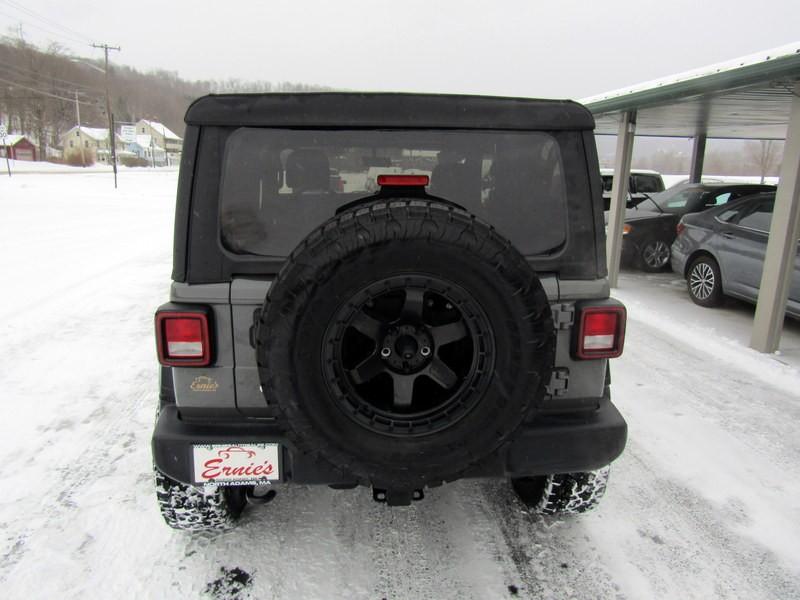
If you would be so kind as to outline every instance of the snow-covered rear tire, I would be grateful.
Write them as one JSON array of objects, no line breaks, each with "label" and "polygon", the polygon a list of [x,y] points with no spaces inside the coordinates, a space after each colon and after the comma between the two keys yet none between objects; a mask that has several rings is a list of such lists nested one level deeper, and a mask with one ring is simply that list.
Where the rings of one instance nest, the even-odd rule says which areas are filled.
[{"label": "snow-covered rear tire", "polygon": [[512,479],[512,485],[516,493],[524,503],[538,513],[547,515],[583,513],[596,507],[603,496],[607,487],[610,466],[593,471],[559,474],[537,477]]},{"label": "snow-covered rear tire", "polygon": [[173,480],[154,468],[157,501],[164,520],[171,528],[189,531],[224,531],[235,527],[243,502],[233,502],[221,487],[207,493],[204,489],[184,484]]}]

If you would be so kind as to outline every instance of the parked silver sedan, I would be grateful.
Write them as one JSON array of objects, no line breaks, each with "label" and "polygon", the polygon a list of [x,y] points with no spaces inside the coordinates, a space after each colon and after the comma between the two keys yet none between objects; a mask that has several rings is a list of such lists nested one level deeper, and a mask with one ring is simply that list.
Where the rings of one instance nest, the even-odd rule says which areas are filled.
[{"label": "parked silver sedan", "polygon": [[[719,305],[725,295],[751,302],[757,301],[773,208],[775,193],[767,193],[750,196],[703,212],[683,216],[677,227],[677,237],[671,248],[671,264],[673,271],[685,277],[690,297],[696,304],[707,307]],[[794,270],[786,310],[789,315],[800,319],[800,253],[795,258]]]}]

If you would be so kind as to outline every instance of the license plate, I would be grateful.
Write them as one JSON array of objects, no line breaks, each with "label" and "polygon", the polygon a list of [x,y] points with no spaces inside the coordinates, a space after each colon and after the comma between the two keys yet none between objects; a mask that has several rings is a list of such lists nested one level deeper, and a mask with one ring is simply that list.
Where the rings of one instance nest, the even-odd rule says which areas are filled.
[{"label": "license plate", "polygon": [[279,444],[216,444],[212,445],[193,445],[194,481],[199,484],[234,485],[254,485],[264,482],[280,480],[279,463]]}]

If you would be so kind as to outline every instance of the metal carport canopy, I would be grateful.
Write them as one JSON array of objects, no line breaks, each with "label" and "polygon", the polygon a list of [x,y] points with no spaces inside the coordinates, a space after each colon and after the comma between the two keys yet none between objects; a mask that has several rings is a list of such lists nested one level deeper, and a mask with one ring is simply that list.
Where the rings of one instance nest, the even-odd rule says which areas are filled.
[{"label": "metal carport canopy", "polygon": [[636,109],[636,136],[692,137],[701,134],[714,138],[785,140],[794,83],[800,76],[800,42],[793,44],[730,61],[647,82],[579,100],[595,114],[597,134],[617,134],[622,114]]},{"label": "metal carport canopy", "polygon": [[613,134],[618,136],[607,243],[609,279],[612,288],[617,284],[628,181],[634,135],[674,137],[691,137],[695,139],[691,177],[695,182],[700,179],[706,138],[786,140],[780,178],[757,307],[751,346],[763,352],[777,350],[800,230],[800,41],[777,48],[587,98],[580,100],[595,114],[597,135]]}]

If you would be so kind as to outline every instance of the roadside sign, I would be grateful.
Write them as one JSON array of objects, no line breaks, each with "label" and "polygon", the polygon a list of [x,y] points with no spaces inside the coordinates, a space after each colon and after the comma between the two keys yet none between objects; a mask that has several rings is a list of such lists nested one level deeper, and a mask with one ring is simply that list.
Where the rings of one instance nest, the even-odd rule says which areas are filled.
[{"label": "roadside sign", "polygon": [[7,129],[5,125],[6,124],[0,124],[0,138],[5,138],[7,135]]},{"label": "roadside sign", "polygon": [[136,138],[136,130],[135,126],[127,125],[123,125],[120,129],[120,138],[127,143],[131,143],[135,142]]}]

